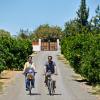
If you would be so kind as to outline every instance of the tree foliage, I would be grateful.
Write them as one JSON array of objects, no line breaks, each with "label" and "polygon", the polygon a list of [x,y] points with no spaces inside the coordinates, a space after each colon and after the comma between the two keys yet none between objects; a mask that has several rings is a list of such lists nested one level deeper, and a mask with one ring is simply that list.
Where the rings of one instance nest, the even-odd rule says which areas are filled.
[{"label": "tree foliage", "polygon": [[29,35],[29,30],[27,29],[28,30],[20,29],[18,37],[24,39],[28,39],[30,34]]},{"label": "tree foliage", "polygon": [[[0,35],[0,72],[4,70],[5,69],[15,69],[19,70],[23,69],[23,66],[29,54],[30,55],[32,53],[32,49],[31,40],[29,39],[24,39],[15,37],[17,38],[15,38],[11,36]],[[5,32],[4,34],[6,34]]]},{"label": "tree foliage", "polygon": [[40,25],[34,32],[35,35],[36,33],[37,38],[46,39],[52,39],[50,38],[54,39],[61,38],[61,37],[63,33],[61,28],[57,26],[50,26],[47,24],[43,24],[45,25]]},{"label": "tree foliage", "polygon": [[77,20],[79,23],[80,24],[83,26],[87,26],[88,22],[89,10],[90,9],[86,7],[86,0],[81,0],[81,4],[79,10],[77,12]]},{"label": "tree foliage", "polygon": [[10,36],[10,32],[6,31],[2,29],[0,29],[0,36]]},{"label": "tree foliage", "polygon": [[[87,25],[88,13],[89,13],[87,9],[86,11],[86,7],[85,0],[81,0],[81,4],[80,9],[79,8],[77,15],[78,13],[78,18],[75,19],[70,21],[65,24],[64,35],[62,39],[61,40],[61,51],[64,55],[67,60],[69,60],[70,65],[74,68],[75,72],[79,73],[80,75],[84,77],[91,83],[100,83],[100,10],[99,6],[97,7],[96,12],[96,16],[92,18],[92,21],[88,22],[88,24]],[[79,20],[76,20],[77,19]]]},{"label": "tree foliage", "polygon": [[91,30],[95,30],[97,34],[100,33],[100,6],[98,5],[95,11],[96,15],[93,17],[92,18],[90,23],[91,25]]}]

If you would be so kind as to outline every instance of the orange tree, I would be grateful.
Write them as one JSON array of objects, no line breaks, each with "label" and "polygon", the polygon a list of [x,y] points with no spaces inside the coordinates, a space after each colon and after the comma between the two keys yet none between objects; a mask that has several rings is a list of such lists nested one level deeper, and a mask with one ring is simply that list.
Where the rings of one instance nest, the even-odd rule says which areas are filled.
[{"label": "orange tree", "polygon": [[[15,37],[17,38],[15,38],[9,35],[0,35],[0,72],[4,70],[5,69],[15,69],[19,70],[23,69],[23,66],[29,54],[30,55],[32,52],[32,47],[31,40],[29,39],[24,39]],[[6,31],[5,32],[6,34]]]}]

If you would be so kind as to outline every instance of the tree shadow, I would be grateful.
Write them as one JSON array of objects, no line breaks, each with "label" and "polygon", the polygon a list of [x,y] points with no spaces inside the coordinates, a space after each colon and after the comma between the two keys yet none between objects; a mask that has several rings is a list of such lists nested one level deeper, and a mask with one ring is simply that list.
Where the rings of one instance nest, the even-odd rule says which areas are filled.
[{"label": "tree shadow", "polygon": [[0,77],[0,79],[10,79],[10,77]]},{"label": "tree shadow", "polygon": [[80,83],[83,83],[90,86],[92,85],[90,82],[85,79],[74,79],[74,81],[76,81]]},{"label": "tree shadow", "polygon": [[3,89],[3,84],[5,83],[1,82],[0,83],[0,95],[2,93]]},{"label": "tree shadow", "polygon": [[83,78],[79,75],[72,75],[72,80],[80,83],[83,83],[90,86],[92,85],[87,79]]},{"label": "tree shadow", "polygon": [[87,92],[93,95],[100,95],[100,90],[97,90],[93,91]]}]

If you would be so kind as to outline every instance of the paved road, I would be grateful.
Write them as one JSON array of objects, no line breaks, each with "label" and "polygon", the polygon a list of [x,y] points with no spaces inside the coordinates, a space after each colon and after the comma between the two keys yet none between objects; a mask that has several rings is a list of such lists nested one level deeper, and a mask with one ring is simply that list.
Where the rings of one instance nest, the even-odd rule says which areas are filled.
[{"label": "paved road", "polygon": [[[15,80],[10,84],[12,85],[8,85],[10,86],[6,88],[6,92],[4,94],[0,95],[0,100],[97,100],[95,96],[91,95],[86,89],[84,89],[81,87],[79,82],[76,82],[72,76],[74,75],[74,73],[70,67],[68,66],[70,65],[66,65],[61,62],[57,60],[57,56],[56,56],[58,53],[54,51],[48,51],[44,52],[39,52],[33,59],[33,60],[35,63],[37,67],[37,72],[38,72],[36,76],[36,80],[35,89],[33,89],[32,94],[32,96],[30,96],[29,97],[28,92],[25,91],[24,76],[21,74],[17,75]],[[42,73],[43,75],[43,66],[46,60],[48,55],[52,55],[54,60],[55,61],[58,68],[58,71],[59,75],[57,77],[57,87],[56,92],[54,96],[49,96],[48,93],[47,89],[44,84],[44,79]]]}]

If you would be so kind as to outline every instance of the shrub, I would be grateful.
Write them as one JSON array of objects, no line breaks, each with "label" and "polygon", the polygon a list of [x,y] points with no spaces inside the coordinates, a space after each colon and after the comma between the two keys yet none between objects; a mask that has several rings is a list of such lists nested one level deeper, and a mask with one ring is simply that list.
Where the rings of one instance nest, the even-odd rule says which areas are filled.
[{"label": "shrub", "polygon": [[0,39],[0,72],[4,70],[5,69],[13,69],[22,70],[23,68],[23,66],[29,54],[30,55],[32,52],[32,46],[31,41],[32,40],[28,39],[14,38],[10,36],[1,36]]},{"label": "shrub", "polygon": [[61,50],[64,55],[66,58],[67,59],[69,60],[71,66],[74,68],[75,72],[76,72],[80,74],[86,78],[90,83],[93,83],[100,82],[100,36],[99,34],[94,35],[91,33],[87,33],[89,34],[79,34],[72,36],[64,37],[61,42]]}]

